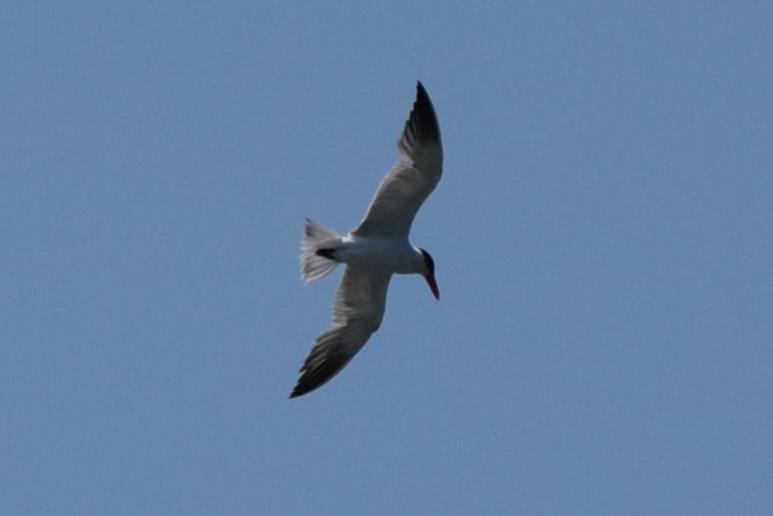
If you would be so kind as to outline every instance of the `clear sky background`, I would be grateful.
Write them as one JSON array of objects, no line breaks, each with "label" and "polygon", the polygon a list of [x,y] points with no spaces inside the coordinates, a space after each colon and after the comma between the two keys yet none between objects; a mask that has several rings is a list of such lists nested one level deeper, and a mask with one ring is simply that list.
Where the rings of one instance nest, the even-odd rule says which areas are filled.
[{"label": "clear sky background", "polygon": [[[8,515],[282,514],[773,515],[773,4],[769,2],[504,2],[463,6],[413,0],[400,2],[30,2],[5,3],[0,14],[0,513]],[[299,240],[305,215],[344,233],[357,224],[381,178],[397,159],[395,143],[414,100],[416,80],[424,82],[438,113],[445,146],[445,176],[416,219],[411,239],[434,254],[442,298],[437,303],[418,275],[393,279],[384,323],[361,353],[332,383],[301,399],[286,399],[315,335],[327,326],[340,270],[305,288],[299,280]]]}]

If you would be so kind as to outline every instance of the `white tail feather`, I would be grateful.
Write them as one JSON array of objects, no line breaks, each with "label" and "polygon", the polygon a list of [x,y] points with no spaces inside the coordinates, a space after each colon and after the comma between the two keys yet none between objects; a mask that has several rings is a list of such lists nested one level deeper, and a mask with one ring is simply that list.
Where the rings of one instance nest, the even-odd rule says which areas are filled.
[{"label": "white tail feather", "polygon": [[316,254],[316,250],[327,247],[334,248],[339,244],[341,237],[333,231],[307,218],[305,219],[304,230],[301,245],[301,253],[300,257],[301,267],[301,275],[303,280],[306,284],[322,277],[331,271],[336,266],[338,262]]}]

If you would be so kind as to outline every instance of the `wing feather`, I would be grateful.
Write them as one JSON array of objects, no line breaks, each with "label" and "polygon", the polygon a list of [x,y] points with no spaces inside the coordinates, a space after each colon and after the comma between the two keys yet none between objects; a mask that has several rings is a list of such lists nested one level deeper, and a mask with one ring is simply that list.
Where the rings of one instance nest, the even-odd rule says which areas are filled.
[{"label": "wing feather", "polygon": [[436,187],[442,175],[443,153],[439,125],[432,102],[420,81],[417,85],[417,97],[400,138],[397,143],[397,147],[404,159],[398,162],[387,174],[380,184],[364,218],[351,234],[358,235],[408,236],[413,220],[424,201]]},{"label": "wing feather", "polygon": [[337,292],[334,304],[331,326],[318,336],[300,371],[301,376],[291,394],[291,398],[303,395],[321,386],[342,370],[367,342],[380,325],[384,315],[388,287],[392,274],[385,271],[370,269],[357,269],[347,266]]}]

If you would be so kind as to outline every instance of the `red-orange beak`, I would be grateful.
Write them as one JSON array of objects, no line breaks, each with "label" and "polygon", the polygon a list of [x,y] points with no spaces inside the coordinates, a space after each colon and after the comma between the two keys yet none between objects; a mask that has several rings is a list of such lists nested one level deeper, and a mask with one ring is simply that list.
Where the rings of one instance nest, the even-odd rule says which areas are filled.
[{"label": "red-orange beak", "polygon": [[428,273],[425,278],[435,298],[439,300],[440,296],[438,286],[435,279],[434,274]]}]

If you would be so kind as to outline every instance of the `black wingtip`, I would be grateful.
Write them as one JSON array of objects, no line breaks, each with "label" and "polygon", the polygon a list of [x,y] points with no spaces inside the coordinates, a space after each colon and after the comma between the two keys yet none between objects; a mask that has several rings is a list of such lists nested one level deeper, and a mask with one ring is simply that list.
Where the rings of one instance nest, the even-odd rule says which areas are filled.
[{"label": "black wingtip", "polygon": [[304,388],[302,388],[300,383],[298,383],[293,389],[289,396],[288,395],[288,399],[293,399],[301,396],[308,393],[309,392],[314,389]]},{"label": "black wingtip", "polygon": [[301,378],[293,389],[288,398],[291,399],[299,397],[309,393],[319,388],[332,378],[334,374],[328,377],[321,379],[315,376],[310,377],[306,374]]},{"label": "black wingtip", "polygon": [[405,124],[404,130],[398,143],[398,147],[403,154],[407,156],[414,156],[423,145],[433,143],[441,143],[439,124],[433,105],[426,90],[421,82],[417,80],[417,90],[416,99],[408,119]]},{"label": "black wingtip", "polygon": [[[291,399],[299,397],[312,391],[321,386],[321,383],[315,383],[306,381],[303,377],[296,383],[288,398]],[[300,370],[303,372],[303,369]]]},{"label": "black wingtip", "polygon": [[421,81],[417,81],[417,94],[409,120],[409,123],[413,123],[416,125],[421,138],[426,142],[434,141],[439,143],[441,141],[439,123],[434,108],[433,104],[424,86]]},{"label": "black wingtip", "polygon": [[[317,389],[329,381],[339,373],[349,362],[354,355],[348,356],[338,350],[332,351],[318,340],[310,352],[299,372],[301,376],[289,396],[290,399],[302,396]],[[318,338],[323,339],[330,333],[329,329],[328,332],[325,332]]]}]

